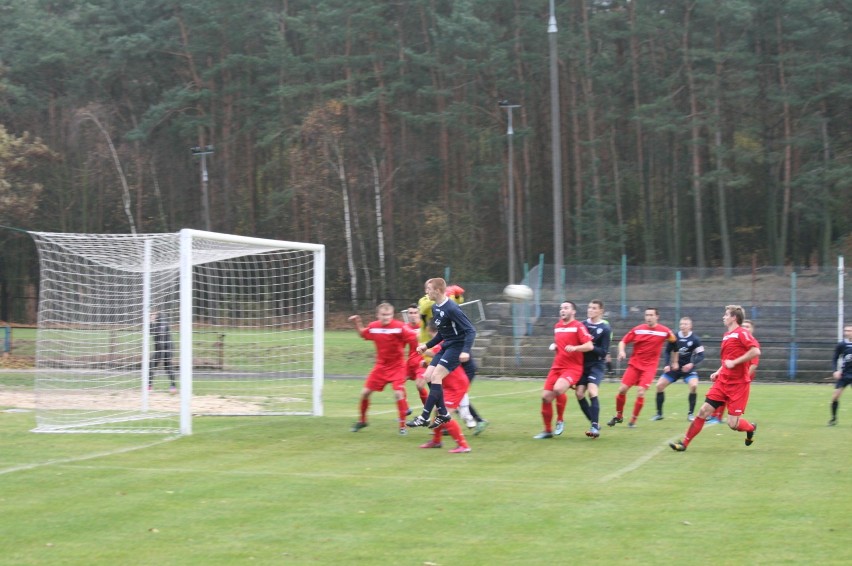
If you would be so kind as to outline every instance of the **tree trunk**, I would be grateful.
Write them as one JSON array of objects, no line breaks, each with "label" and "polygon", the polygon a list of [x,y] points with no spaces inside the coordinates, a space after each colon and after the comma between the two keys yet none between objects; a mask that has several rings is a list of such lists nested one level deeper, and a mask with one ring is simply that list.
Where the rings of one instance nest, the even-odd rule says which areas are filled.
[{"label": "tree trunk", "polygon": [[583,8],[583,22],[582,20],[585,47],[584,52],[584,76],[582,80],[582,84],[586,113],[589,159],[591,172],[592,194],[594,205],[592,212],[594,220],[596,242],[604,242],[603,207],[601,191],[601,183],[598,162],[598,158],[595,109],[596,105],[592,79],[593,75],[592,62],[592,40],[589,25],[589,8]]},{"label": "tree trunk", "polygon": [[387,296],[387,270],[386,266],[384,232],[383,228],[384,218],[382,211],[382,193],[380,173],[378,164],[374,154],[370,154],[370,160],[372,168],[372,173],[375,204],[376,224],[376,234],[378,255],[380,272],[380,280],[382,287],[380,290],[382,296]]},{"label": "tree trunk", "polygon": [[783,38],[782,16],[780,12],[776,15],[776,35],[778,54],[778,78],[781,91],[784,135],[784,154],[782,166],[782,184],[783,194],[776,254],[776,265],[783,265],[786,261],[788,240],[789,220],[791,207],[792,187],[792,122],[784,61],[785,55],[785,48]]},{"label": "tree trunk", "polygon": [[715,50],[718,59],[715,68],[715,90],[714,111],[715,127],[714,138],[716,162],[716,174],[717,204],[719,219],[719,228],[723,265],[726,277],[730,276],[733,263],[730,239],[728,228],[726,188],[727,171],[725,167],[725,151],[723,145],[723,120],[721,108],[723,89],[723,75],[724,65],[721,55],[723,47],[720,22],[717,17],[715,24]]},{"label": "tree trunk", "polygon": [[613,185],[616,214],[617,227],[619,251],[620,256],[626,255],[625,236],[626,231],[622,200],[622,191],[621,187],[622,183],[616,139],[617,133],[614,125],[611,130],[610,141],[610,156],[613,172]]},{"label": "tree trunk", "polygon": [[[378,101],[380,146],[382,151],[382,157],[379,170],[380,174],[380,181],[379,185],[382,195],[383,206],[385,213],[380,220],[394,218],[393,176],[395,169],[393,133],[390,124],[390,111],[387,99],[388,95],[383,74],[384,70],[381,62],[377,57],[373,67],[379,92]],[[383,228],[384,239],[382,244],[387,246],[388,258],[393,259],[395,246],[394,241],[394,229],[392,221],[388,221]],[[389,289],[395,289],[396,273],[395,265],[389,265],[381,282],[383,294]]]},{"label": "tree trunk", "polygon": [[691,15],[696,3],[691,3],[685,8],[684,15],[682,42],[682,48],[684,63],[684,70],[686,75],[690,108],[690,115],[689,119],[691,135],[690,147],[691,161],[691,183],[693,192],[696,245],[696,265],[700,270],[706,268],[703,222],[702,192],[701,141],[701,129],[699,117],[699,108],[690,51],[690,35]]},{"label": "tree trunk", "polygon": [[[352,312],[357,312],[358,282],[354,254],[352,223],[352,218],[348,185],[346,177],[346,172],[345,163],[342,153],[342,148],[338,147],[329,147],[326,151],[329,156],[334,156],[334,160],[330,160],[333,169],[337,175],[340,187],[343,202],[344,224],[344,234],[346,245],[346,250],[347,264],[349,272],[350,286],[350,296]],[[331,144],[333,146],[337,144]]]},{"label": "tree trunk", "polygon": [[[633,105],[636,116],[635,124],[636,152],[636,175],[639,187],[639,195],[641,214],[646,227],[651,227],[651,197],[647,178],[644,170],[645,166],[645,154],[643,140],[644,136],[642,124],[639,115],[641,104],[640,81],[640,61],[639,34],[636,24],[636,2],[628,3],[630,34],[631,80],[633,95]],[[645,254],[644,263],[653,265],[655,258],[655,253],[653,243],[653,232],[649,229],[640,231]]]}]

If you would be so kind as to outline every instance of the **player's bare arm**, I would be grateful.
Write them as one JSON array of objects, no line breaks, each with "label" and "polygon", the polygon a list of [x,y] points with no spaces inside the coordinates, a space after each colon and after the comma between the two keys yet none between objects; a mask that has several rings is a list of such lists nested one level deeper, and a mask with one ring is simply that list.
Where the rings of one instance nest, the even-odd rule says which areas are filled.
[{"label": "player's bare arm", "polygon": [[358,332],[363,332],[364,328],[360,315],[355,315],[349,316],[348,321],[352,322],[354,326]]}]

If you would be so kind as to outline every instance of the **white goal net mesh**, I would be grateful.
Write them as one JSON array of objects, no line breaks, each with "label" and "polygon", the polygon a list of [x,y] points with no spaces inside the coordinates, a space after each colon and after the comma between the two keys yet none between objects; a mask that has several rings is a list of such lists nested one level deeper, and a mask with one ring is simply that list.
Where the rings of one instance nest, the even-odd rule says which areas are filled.
[{"label": "white goal net mesh", "polygon": [[31,233],[40,252],[41,278],[36,354],[36,432],[191,432],[190,415],[240,415],[321,414],[323,303],[323,246],[256,239],[186,230],[176,234],[144,234],[132,235]]}]

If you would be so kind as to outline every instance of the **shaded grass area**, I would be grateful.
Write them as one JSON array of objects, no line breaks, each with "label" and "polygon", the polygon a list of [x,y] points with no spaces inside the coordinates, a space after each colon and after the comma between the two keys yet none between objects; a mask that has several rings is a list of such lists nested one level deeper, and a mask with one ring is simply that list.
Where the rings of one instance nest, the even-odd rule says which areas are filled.
[{"label": "shaded grass area", "polygon": [[[742,435],[721,426],[706,427],[685,453],[673,453],[666,445],[686,429],[686,388],[675,384],[667,390],[666,420],[651,423],[648,406],[636,429],[606,428],[596,442],[582,435],[587,425],[574,402],[569,403],[566,434],[553,440],[531,440],[541,428],[538,400],[541,380],[477,380],[473,385],[474,403],[492,424],[481,436],[471,437],[472,454],[447,455],[451,440],[440,451],[417,448],[429,436],[423,428],[398,436],[390,391],[374,394],[369,427],[354,435],[348,429],[356,415],[361,379],[329,380],[325,390],[326,417],[197,418],[192,436],[171,439],[150,435],[66,435],[32,434],[33,413],[0,412],[2,505],[5,519],[0,524],[0,549],[5,564],[390,564],[411,565],[683,563],[706,559],[720,564],[840,564],[852,561],[852,551],[845,540],[850,506],[852,413],[841,404],[840,426],[827,428],[829,385],[755,385],[748,416],[760,424],[756,444],[746,449]],[[615,384],[603,386],[601,416],[611,416]]]}]

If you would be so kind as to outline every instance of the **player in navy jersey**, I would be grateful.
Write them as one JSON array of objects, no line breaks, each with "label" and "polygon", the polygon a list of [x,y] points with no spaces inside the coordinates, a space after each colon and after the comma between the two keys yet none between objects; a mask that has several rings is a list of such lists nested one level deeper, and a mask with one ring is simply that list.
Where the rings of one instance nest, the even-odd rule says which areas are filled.
[{"label": "player in navy jersey", "polygon": [[[433,358],[424,375],[429,384],[430,392],[421,415],[405,424],[410,427],[428,426],[433,429],[452,419],[443,401],[442,379],[462,363],[468,362],[471,358],[470,352],[477,332],[473,325],[458,305],[445,295],[447,284],[443,278],[434,278],[426,281],[425,286],[426,296],[436,303],[432,306],[432,315],[438,334],[427,342],[419,344],[417,350],[421,354],[440,343],[442,348],[440,355]],[[429,425],[429,418],[433,408],[437,408],[437,413],[433,422]]]},{"label": "player in navy jersey", "polygon": [[[584,353],[584,363],[583,376],[577,384],[576,389],[576,395],[581,409],[591,423],[590,429],[585,433],[589,438],[598,438],[600,434],[599,418],[600,408],[598,397],[600,385],[606,373],[606,361],[610,346],[612,334],[611,328],[608,322],[603,320],[604,304],[602,300],[591,300],[587,307],[587,319],[583,322],[593,339],[593,350]],[[587,390],[589,397],[588,401],[586,397]],[[560,423],[557,423],[558,431]]]},{"label": "player in navy jersey", "polygon": [[[832,396],[831,405],[831,418],[827,425],[832,426],[837,425],[837,411],[839,404],[839,399],[845,387],[852,384],[852,325],[844,325],[844,340],[840,341],[836,346],[833,358],[833,366],[835,369],[833,376],[836,380],[835,389]],[[841,360],[841,365],[838,369],[838,361]]]},{"label": "player in navy jersey", "polygon": [[157,310],[150,312],[150,336],[152,340],[153,348],[153,353],[149,368],[149,376],[148,389],[153,390],[154,374],[155,368],[160,364],[170,380],[170,394],[177,394],[175,374],[172,365],[173,345],[170,327],[163,316]]},{"label": "player in navy jersey", "polygon": [[665,389],[680,378],[689,386],[688,403],[688,421],[694,420],[694,413],[697,396],[697,386],[700,378],[695,368],[704,360],[704,348],[699,337],[692,330],[692,320],[688,317],[682,317],[679,324],[679,329],[676,342],[667,344],[667,354],[676,351],[678,354],[677,361],[673,364],[666,366],[656,385],[656,413],[650,420],[655,421],[663,419],[663,406],[665,398]]}]

